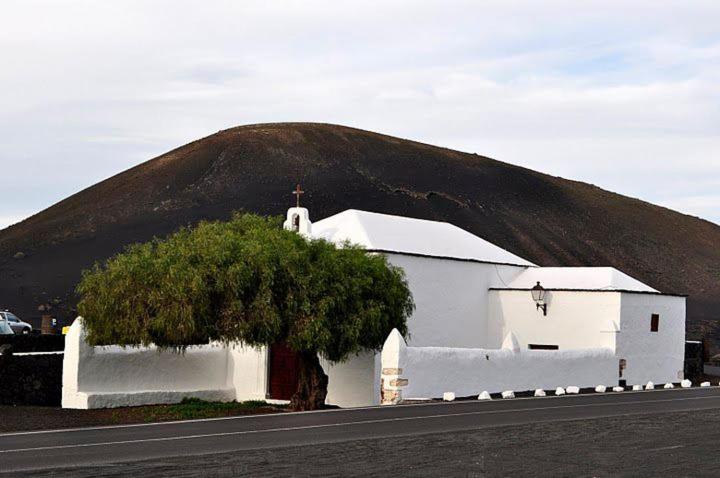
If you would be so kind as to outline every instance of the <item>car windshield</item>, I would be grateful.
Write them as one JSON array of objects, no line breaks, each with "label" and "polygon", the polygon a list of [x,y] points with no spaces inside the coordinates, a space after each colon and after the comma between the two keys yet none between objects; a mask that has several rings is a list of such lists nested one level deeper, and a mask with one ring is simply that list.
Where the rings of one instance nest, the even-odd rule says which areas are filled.
[{"label": "car windshield", "polygon": [[9,335],[14,333],[8,323],[4,320],[0,320],[0,335]]}]

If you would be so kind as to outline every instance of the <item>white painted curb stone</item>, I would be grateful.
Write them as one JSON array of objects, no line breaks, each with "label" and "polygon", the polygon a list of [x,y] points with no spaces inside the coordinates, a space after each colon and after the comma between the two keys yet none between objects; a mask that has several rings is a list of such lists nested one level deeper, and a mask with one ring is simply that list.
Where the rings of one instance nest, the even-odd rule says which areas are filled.
[{"label": "white painted curb stone", "polygon": [[681,381],[681,387],[684,388],[688,388],[692,387],[692,382],[689,380],[686,379]]},{"label": "white painted curb stone", "polygon": [[605,393],[606,391],[606,386],[602,385],[599,385],[595,387],[595,392],[600,393]]},{"label": "white painted curb stone", "polygon": [[557,388],[555,391],[555,395],[558,396],[565,395],[565,389],[561,387],[557,387]]},{"label": "white painted curb stone", "polygon": [[646,390],[653,390],[655,387],[654,383],[651,381],[650,381],[646,384],[645,389]]},{"label": "white painted curb stone", "polygon": [[671,383],[667,383],[664,385],[664,389],[673,389],[674,387],[675,386]]},{"label": "white painted curb stone", "polygon": [[633,385],[632,388],[633,391],[642,391],[643,389],[642,385]]},{"label": "white painted curb stone", "polygon": [[570,386],[566,388],[567,395],[568,394],[579,394],[580,390],[579,387],[575,386]]},{"label": "white painted curb stone", "polygon": [[615,392],[623,392],[625,390],[624,387],[616,386],[615,388],[614,386],[612,390]]},{"label": "white painted curb stone", "polygon": [[513,391],[505,391],[503,392],[502,393],[502,398],[505,399],[515,398],[515,395]]},{"label": "white painted curb stone", "polygon": [[478,396],[478,400],[492,400],[492,398],[489,392],[485,391],[484,391]]},{"label": "white painted curb stone", "polygon": [[710,387],[711,385],[711,383],[709,381],[705,381],[700,384],[700,387]]},{"label": "white painted curb stone", "polygon": [[546,392],[542,389],[536,389],[534,393],[534,396],[537,397],[544,397],[546,396]]},{"label": "white painted curb stone", "polygon": [[445,392],[443,395],[443,401],[454,401],[455,399],[455,393],[451,392]]}]

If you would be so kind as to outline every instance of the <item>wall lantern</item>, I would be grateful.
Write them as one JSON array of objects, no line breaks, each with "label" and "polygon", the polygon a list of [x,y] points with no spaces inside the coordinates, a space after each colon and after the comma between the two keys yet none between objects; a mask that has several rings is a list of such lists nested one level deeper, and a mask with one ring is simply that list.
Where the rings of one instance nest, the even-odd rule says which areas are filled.
[{"label": "wall lantern", "polygon": [[536,285],[531,290],[532,297],[535,303],[537,309],[542,309],[545,316],[547,315],[547,305],[545,302],[546,291],[541,285],[539,280]]}]

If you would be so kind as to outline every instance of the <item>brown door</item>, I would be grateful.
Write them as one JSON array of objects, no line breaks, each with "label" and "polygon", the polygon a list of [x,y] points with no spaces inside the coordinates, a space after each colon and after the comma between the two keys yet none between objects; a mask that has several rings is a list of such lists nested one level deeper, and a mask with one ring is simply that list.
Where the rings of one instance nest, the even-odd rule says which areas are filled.
[{"label": "brown door", "polygon": [[270,347],[269,398],[281,400],[290,400],[293,394],[297,391],[299,366],[298,354],[290,349],[283,343],[279,343]]}]

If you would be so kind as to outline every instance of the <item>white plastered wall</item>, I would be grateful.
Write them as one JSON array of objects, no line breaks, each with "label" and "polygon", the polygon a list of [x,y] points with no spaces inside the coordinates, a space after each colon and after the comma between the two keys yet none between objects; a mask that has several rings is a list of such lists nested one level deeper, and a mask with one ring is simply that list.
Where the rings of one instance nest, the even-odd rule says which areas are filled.
[{"label": "white plastered wall", "polygon": [[325,360],[320,361],[322,366],[329,378],[326,403],[343,407],[353,407],[374,405],[379,403],[380,354],[368,353],[352,356],[346,362],[335,364],[331,364]]},{"label": "white plastered wall", "polygon": [[[404,269],[417,308],[408,320],[409,344],[422,346],[483,347],[486,343],[488,300],[487,289],[504,285],[526,269],[525,267],[413,256],[387,253],[387,259],[393,264]],[[332,365],[324,361],[322,365],[329,377],[327,403],[344,407],[376,405],[380,399],[380,354],[365,353],[359,356],[354,356],[344,363]]]},{"label": "white plastered wall", "polygon": [[529,291],[503,290],[494,290],[489,292],[488,348],[499,348],[507,334],[512,331],[522,348],[527,349],[529,344],[558,345],[560,350],[590,348],[615,348],[615,337],[621,314],[621,293],[608,292],[548,291],[546,296],[547,310],[546,316],[536,306]]},{"label": "white plastered wall", "polygon": [[[657,383],[668,382],[676,382],[683,379],[686,311],[686,301],[684,297],[643,294],[622,293],[620,329],[617,335],[617,357],[626,359],[626,366],[622,377],[629,384],[640,384],[652,381]],[[651,332],[651,314],[659,314],[659,327],[657,332]]]},{"label": "white plastered wall", "polygon": [[258,348],[237,344],[232,344],[228,350],[228,380],[235,392],[234,399],[238,401],[257,400],[266,400],[268,388],[268,347],[262,347]]},{"label": "white plastered wall", "polygon": [[[616,351],[616,380],[623,379],[629,384],[642,384],[648,381],[663,382],[677,381],[683,378],[685,326],[685,298],[657,294],[599,291],[547,291],[548,315],[544,316],[535,306],[528,291],[501,290],[490,292],[490,317],[488,335],[491,348],[499,347],[505,336],[512,331],[522,349],[527,349],[528,344],[558,345],[560,350],[599,347],[610,348]],[[654,312],[660,316],[659,332],[651,332],[650,327],[651,316]],[[620,359],[626,359],[626,367],[621,378],[619,373]]]},{"label": "white plastered wall", "polygon": [[[411,344],[416,345],[467,347],[482,347],[486,345],[488,287],[502,286],[523,271],[525,267],[509,266],[392,254],[387,254],[390,262],[404,268],[416,303],[416,310],[408,322]],[[352,356],[347,362],[334,365],[324,362],[323,366],[329,378],[327,403],[344,407],[373,405],[379,403],[380,363],[379,354],[366,353],[359,356]],[[236,345],[225,351],[227,364],[222,367],[227,375],[225,390],[231,390],[232,398],[237,400],[266,399],[268,372],[267,349],[255,349]],[[118,350],[117,360],[124,363],[133,363],[136,359],[128,352],[136,353],[137,349]],[[90,362],[96,363],[97,353]],[[135,390],[136,397],[140,398],[139,390]]]},{"label": "white plastered wall", "polygon": [[[404,269],[417,308],[408,320],[409,343],[414,346],[462,347],[485,347],[487,341],[488,299],[487,288],[502,286],[524,271],[527,267],[514,266],[386,253],[389,262]],[[381,354],[366,353],[356,357],[352,357],[345,363],[331,365],[326,362],[322,364],[329,377],[329,385],[327,403],[344,407],[376,405],[380,402]]]},{"label": "white plastered wall", "polygon": [[393,254],[386,254],[389,262],[404,269],[417,308],[408,321],[409,338],[408,343],[412,346],[475,347],[488,347],[487,339],[488,321],[488,288],[501,287],[526,269],[524,267]]},{"label": "white plastered wall", "polygon": [[62,408],[96,408],[130,406],[152,403],[175,403],[186,397],[193,397],[216,401],[227,401],[235,398],[235,389],[228,383],[227,362],[227,347],[218,344],[190,347],[183,353],[160,351],[155,347],[131,347],[125,348],[117,346],[91,347],[85,342],[85,332],[82,326],[82,319],[78,318],[70,328],[66,338],[63,372]]},{"label": "white plastered wall", "polygon": [[[527,350],[517,347],[498,349],[481,349],[434,347],[407,347],[399,334],[391,334],[383,349],[382,362],[384,393],[388,399],[439,398],[446,392],[452,392],[459,396],[476,396],[483,391],[493,393],[507,390],[520,391],[572,386],[593,387],[599,384],[612,385],[616,383],[616,360],[613,350],[608,348],[598,348],[559,351]],[[401,395],[395,395],[398,390]]]},{"label": "white plastered wall", "polygon": [[[178,402],[185,398],[193,397],[214,401],[226,401],[267,400],[268,382],[268,349],[264,347],[257,348],[235,344],[226,345],[220,344],[191,347],[182,354],[159,350],[155,347],[92,347],[86,344],[82,318],[78,318],[70,328],[66,341],[63,370],[62,408],[104,408]],[[379,355],[371,353],[351,357],[346,363],[332,365],[323,360],[323,366],[330,379],[327,403],[344,407],[372,405],[378,403],[379,391],[376,369],[379,365]]]}]

